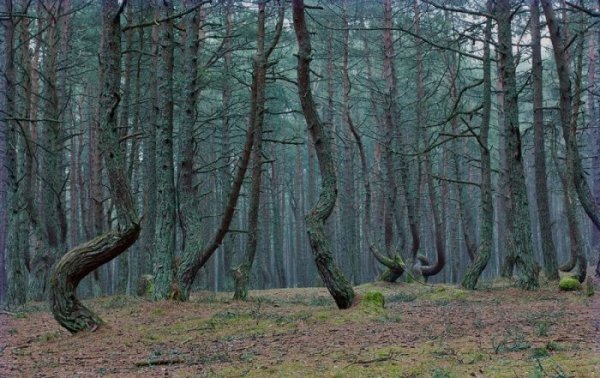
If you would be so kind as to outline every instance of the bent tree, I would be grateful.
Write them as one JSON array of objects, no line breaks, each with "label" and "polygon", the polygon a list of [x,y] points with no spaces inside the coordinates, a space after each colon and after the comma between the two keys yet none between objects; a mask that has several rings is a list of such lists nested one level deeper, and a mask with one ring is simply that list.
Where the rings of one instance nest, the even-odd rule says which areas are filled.
[{"label": "bent tree", "polygon": [[292,0],[294,28],[298,45],[298,62],[297,69],[299,98],[310,136],[314,144],[322,178],[321,189],[318,200],[305,219],[308,235],[318,271],[321,278],[340,309],[348,308],[352,305],[355,295],[354,290],[346,278],[334,263],[329,243],[325,234],[325,222],[332,213],[337,197],[337,181],[330,136],[317,113],[310,86],[310,71],[311,49],[310,35],[305,22],[304,5],[304,0]]},{"label": "bent tree", "polygon": [[[559,25],[551,2],[543,0],[541,2],[553,48],[554,57],[560,92],[559,104],[560,124],[565,144],[565,185],[566,207],[570,231],[571,243],[578,244],[579,232],[576,225],[577,221],[575,215],[575,192],[583,209],[597,229],[600,229],[600,206],[595,201],[586,178],[577,141],[578,116],[580,103],[580,84],[576,83],[576,89],[572,89],[570,76],[572,72],[569,62],[569,46],[566,42],[565,28]],[[582,282],[585,278],[586,268],[585,255],[576,248],[572,248],[571,264],[574,265],[576,259],[580,261],[580,269],[578,277]],[[580,39],[581,48],[583,46]],[[561,267],[566,269],[570,267]]]},{"label": "bent tree", "polygon": [[103,0],[102,5],[102,41],[99,55],[101,92],[100,97],[100,147],[107,171],[109,182],[109,190],[116,208],[118,224],[116,228],[68,251],[53,268],[50,281],[50,305],[55,319],[70,332],[75,333],[84,330],[94,330],[104,322],[76,298],[75,291],[79,283],[87,274],[121,254],[137,240],[140,230],[140,224],[135,208],[126,173],[123,169],[123,158],[119,143],[119,130],[117,122],[117,111],[120,100],[119,92],[121,55],[120,46],[120,16],[126,3],[124,0],[120,7],[117,0]]}]

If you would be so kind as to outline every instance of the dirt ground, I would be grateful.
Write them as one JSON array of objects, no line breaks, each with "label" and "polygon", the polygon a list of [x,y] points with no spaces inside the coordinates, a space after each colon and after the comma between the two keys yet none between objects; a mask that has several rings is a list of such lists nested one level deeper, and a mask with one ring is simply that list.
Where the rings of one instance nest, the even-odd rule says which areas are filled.
[{"label": "dirt ground", "polygon": [[343,311],[337,310],[324,288],[251,291],[252,300],[245,302],[231,302],[229,293],[196,293],[189,303],[147,301],[139,298],[108,297],[86,302],[108,323],[96,331],[72,335],[59,327],[43,304],[32,304],[18,312],[0,314],[0,377],[203,377],[207,376],[349,377],[389,376],[394,377],[600,377],[600,292],[590,298],[581,292],[561,292],[553,284],[533,292],[525,292],[499,282],[475,292],[467,292],[450,285],[400,284],[378,284],[359,285],[357,292],[380,291],[385,295],[385,309],[361,306]]}]

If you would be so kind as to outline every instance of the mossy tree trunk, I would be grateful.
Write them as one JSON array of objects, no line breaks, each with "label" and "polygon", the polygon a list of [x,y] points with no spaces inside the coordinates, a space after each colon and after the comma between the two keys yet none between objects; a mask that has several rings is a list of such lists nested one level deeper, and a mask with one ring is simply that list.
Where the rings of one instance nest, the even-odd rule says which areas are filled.
[{"label": "mossy tree trunk", "polygon": [[[168,20],[161,23],[159,34],[159,45],[158,49],[159,57],[157,76],[157,80],[160,84],[159,93],[159,102],[160,116],[157,125],[157,219],[155,238],[154,275],[155,276],[154,299],[158,300],[170,298],[174,276],[174,264],[176,241],[176,215],[175,206],[176,200],[175,183],[173,130],[174,113],[173,93],[174,83],[173,79],[174,65],[174,34],[173,20]],[[168,1],[160,1],[161,16],[168,18],[173,14],[173,4]]]},{"label": "mossy tree trunk", "polygon": [[1,182],[0,222],[2,226],[1,232],[0,255],[0,291],[0,306],[6,301],[9,306],[24,304],[26,297],[26,274],[23,251],[19,250],[20,238],[25,236],[19,232],[20,214],[22,210],[22,200],[19,196],[20,188],[24,184],[19,181],[18,168],[17,144],[18,132],[16,95],[17,87],[15,44],[16,19],[13,14],[16,10],[11,1],[4,1],[4,9],[9,16],[3,21],[4,42],[5,52],[3,59],[2,74],[0,78],[2,82],[0,116],[1,138],[0,153],[2,153]]},{"label": "mossy tree trunk", "polygon": [[[186,77],[184,109],[182,122],[183,128],[183,151],[180,165],[181,169],[179,204],[179,215],[182,239],[181,243],[184,256],[201,248],[200,213],[198,211],[198,191],[195,181],[196,176],[194,171],[195,161],[195,153],[197,146],[197,140],[194,132],[197,118],[197,104],[201,89],[199,77],[199,53],[202,46],[202,42],[199,37],[201,26],[204,21],[203,12],[198,0],[185,0],[186,8],[196,7],[196,9],[186,16],[186,29],[185,52],[184,58],[186,70]],[[177,285],[178,292],[171,292],[172,299],[181,299],[181,286]]]},{"label": "mossy tree trunk", "polygon": [[116,208],[118,225],[116,229],[108,232],[77,247],[66,253],[53,268],[50,283],[50,305],[55,319],[70,332],[74,333],[84,330],[93,330],[102,324],[102,320],[78,300],[75,293],[78,284],[87,274],[118,256],[133,244],[139,236],[140,228],[125,170],[123,168],[123,158],[119,143],[119,130],[117,123],[117,111],[120,99],[119,93],[121,52],[120,47],[120,14],[125,3],[120,7],[117,0],[104,0],[102,4],[102,44],[100,54],[100,81],[101,85],[100,104],[100,146],[108,175],[110,193]]},{"label": "mossy tree trunk", "polygon": [[304,0],[292,0],[294,28],[298,44],[298,63],[297,68],[299,96],[308,130],[315,147],[321,175],[321,190],[317,202],[306,217],[307,231],[318,271],[320,276],[339,308],[348,308],[352,305],[355,294],[352,286],[334,263],[329,242],[325,234],[325,222],[332,212],[336,201],[337,193],[337,181],[331,143],[331,137],[323,125],[317,112],[310,87],[310,72],[311,50],[310,35],[305,22]]},{"label": "mossy tree trunk", "polygon": [[[9,185],[8,176],[9,172],[8,165],[8,147],[9,127],[4,113],[0,113],[0,306],[6,302],[6,296],[8,289],[6,256],[6,248],[8,224],[8,201]],[[2,33],[0,33],[0,48],[5,52],[0,58],[0,66],[3,72],[6,72],[5,67],[6,67],[8,55],[11,50],[10,45],[6,38],[8,28],[12,27],[9,23],[13,20],[9,16],[0,26]],[[10,92],[7,92],[8,83],[5,75],[0,76],[0,109],[6,110],[7,102],[6,95]],[[9,10],[12,3],[10,0],[6,0],[0,3],[0,12],[10,14]]]},{"label": "mossy tree trunk", "polygon": [[258,6],[257,41],[257,49],[254,59],[254,71],[251,92],[251,107],[249,121],[254,133],[253,160],[252,175],[250,194],[250,201],[248,213],[248,243],[240,265],[234,269],[234,299],[241,300],[246,300],[248,295],[249,278],[254,261],[258,244],[259,228],[259,210],[261,189],[263,160],[262,155],[263,129],[265,105],[266,79],[266,73],[269,56],[277,44],[283,27],[284,13],[284,7],[280,3],[279,10],[279,17],[274,38],[269,48],[265,52],[265,2],[260,2]]},{"label": "mossy tree trunk", "polygon": [[538,280],[539,268],[534,258],[531,226],[529,214],[529,208],[526,188],[518,110],[518,92],[516,82],[516,68],[512,50],[511,11],[511,2],[507,0],[499,0],[496,4],[496,17],[498,25],[498,50],[499,54],[498,69],[504,91],[504,128],[508,139],[509,169],[508,173],[509,181],[510,202],[511,206],[509,210],[512,214],[509,230],[510,231],[508,256],[512,256],[521,276],[519,280],[519,287],[530,290],[538,288]]},{"label": "mossy tree trunk", "polygon": [[[491,161],[490,150],[488,141],[489,133],[491,110],[491,68],[490,43],[492,36],[492,20],[489,16],[486,21],[484,38],[483,63],[483,109],[480,132],[478,139],[480,149],[481,169],[481,217],[482,223],[480,231],[480,244],[471,264],[462,280],[462,286],[467,289],[475,289],[478,280],[490,259],[492,248],[493,235],[494,213],[491,180]],[[488,11],[492,6],[492,1],[488,0]]]}]

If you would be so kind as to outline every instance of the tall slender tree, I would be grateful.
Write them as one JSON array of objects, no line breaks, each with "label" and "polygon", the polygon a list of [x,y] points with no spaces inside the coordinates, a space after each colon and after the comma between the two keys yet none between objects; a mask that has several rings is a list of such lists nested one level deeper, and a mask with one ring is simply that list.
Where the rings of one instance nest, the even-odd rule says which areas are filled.
[{"label": "tall slender tree", "polygon": [[2,70],[0,98],[0,159],[2,159],[0,169],[0,217],[0,292],[0,303],[4,304],[7,299],[9,305],[13,302],[20,304],[18,291],[23,289],[12,286],[20,282],[12,276],[12,271],[18,267],[13,267],[14,254],[18,253],[17,248],[18,243],[17,234],[18,204],[17,189],[18,185],[16,174],[17,165],[14,147],[16,143],[15,100],[16,76],[14,64],[14,42],[15,26],[12,1],[7,0],[2,4],[5,17],[2,23],[4,52],[2,62]]},{"label": "tall slender tree", "polygon": [[[480,149],[481,171],[481,181],[480,185],[482,202],[481,207],[481,219],[482,223],[480,231],[480,242],[472,262],[462,280],[462,286],[468,289],[475,289],[478,280],[490,259],[492,248],[493,234],[494,212],[492,191],[491,166],[491,153],[489,143],[489,136],[492,98],[491,97],[491,60],[492,18],[487,16],[485,27],[484,36],[483,65],[483,102],[482,117],[479,136],[477,138]],[[488,0],[487,4],[488,12],[492,7],[492,0]]]},{"label": "tall slender tree", "polygon": [[499,55],[498,70],[504,92],[503,100],[504,114],[504,130],[508,139],[509,165],[508,169],[510,200],[511,207],[509,211],[512,215],[508,231],[510,232],[507,264],[516,264],[520,269],[521,277],[518,284],[524,289],[535,289],[539,286],[538,277],[539,269],[534,258],[531,225],[529,219],[529,210],[523,160],[518,108],[518,92],[516,82],[516,67],[512,49],[512,30],[511,21],[512,17],[511,2],[507,0],[499,0],[496,4],[495,14],[498,26],[498,51]]},{"label": "tall slender tree", "polygon": [[[0,306],[6,302],[6,295],[8,288],[7,278],[6,249],[6,234],[8,227],[8,213],[7,209],[8,201],[7,197],[8,193],[8,174],[7,170],[8,146],[8,126],[5,112],[3,110],[0,114]],[[6,88],[7,86],[5,74],[0,77],[0,109],[6,109]],[[6,23],[10,20],[6,20],[0,24],[0,26],[3,32],[0,36],[0,45],[3,51],[9,52],[9,47],[6,41]],[[5,14],[9,14],[7,10],[7,5],[11,5],[11,2],[0,2],[0,13]],[[5,53],[0,61],[0,66],[5,73],[6,60],[7,54]]]},{"label": "tall slender tree", "polygon": [[552,236],[550,209],[548,194],[547,177],[545,157],[544,121],[543,106],[543,66],[541,50],[541,39],[539,6],[539,0],[530,0],[532,48],[532,75],[533,109],[534,142],[536,195],[538,220],[540,229],[540,233],[544,263],[544,273],[548,279],[555,280],[559,278],[556,251]]},{"label": "tall slender tree", "polygon": [[243,300],[247,299],[250,273],[254,262],[258,245],[259,229],[259,209],[261,193],[263,154],[263,130],[265,107],[266,79],[268,60],[278,42],[282,31],[284,18],[284,9],[283,4],[279,4],[279,15],[274,38],[269,47],[265,50],[265,23],[266,17],[265,13],[266,5],[262,1],[258,6],[257,39],[257,46],[254,58],[253,82],[251,88],[251,106],[249,119],[254,135],[252,176],[251,181],[250,201],[248,213],[248,241],[242,262],[234,271],[234,280],[235,286],[234,299]]},{"label": "tall slender tree", "polygon": [[171,294],[174,275],[174,263],[176,243],[176,202],[174,156],[174,98],[173,94],[174,54],[174,33],[173,22],[170,18],[173,12],[173,5],[171,0],[160,0],[161,15],[168,20],[161,22],[159,34],[159,67],[157,73],[157,77],[159,84],[159,100],[160,118],[157,124],[157,223],[155,236],[154,287],[154,300],[167,299]]}]

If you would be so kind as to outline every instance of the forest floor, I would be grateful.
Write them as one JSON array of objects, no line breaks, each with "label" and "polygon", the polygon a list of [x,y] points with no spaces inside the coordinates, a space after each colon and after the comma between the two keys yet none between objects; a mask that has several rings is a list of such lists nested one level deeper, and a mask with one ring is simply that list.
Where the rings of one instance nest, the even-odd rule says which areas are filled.
[{"label": "forest floor", "polygon": [[0,313],[0,377],[201,377],[205,376],[360,377],[382,376],[405,377],[600,377],[600,291],[590,298],[581,292],[560,292],[553,283],[533,292],[521,291],[504,282],[497,282],[472,293],[450,285],[398,284],[368,284],[357,287],[357,292],[380,291],[385,295],[385,309],[358,306],[349,310],[338,311],[324,288],[316,288],[251,291],[252,300],[245,302],[232,301],[230,293],[196,293],[188,303],[147,301],[142,299],[118,296],[102,298],[85,302],[108,323],[94,332],[86,332],[73,336],[58,326],[44,304],[31,304],[14,314]]}]

